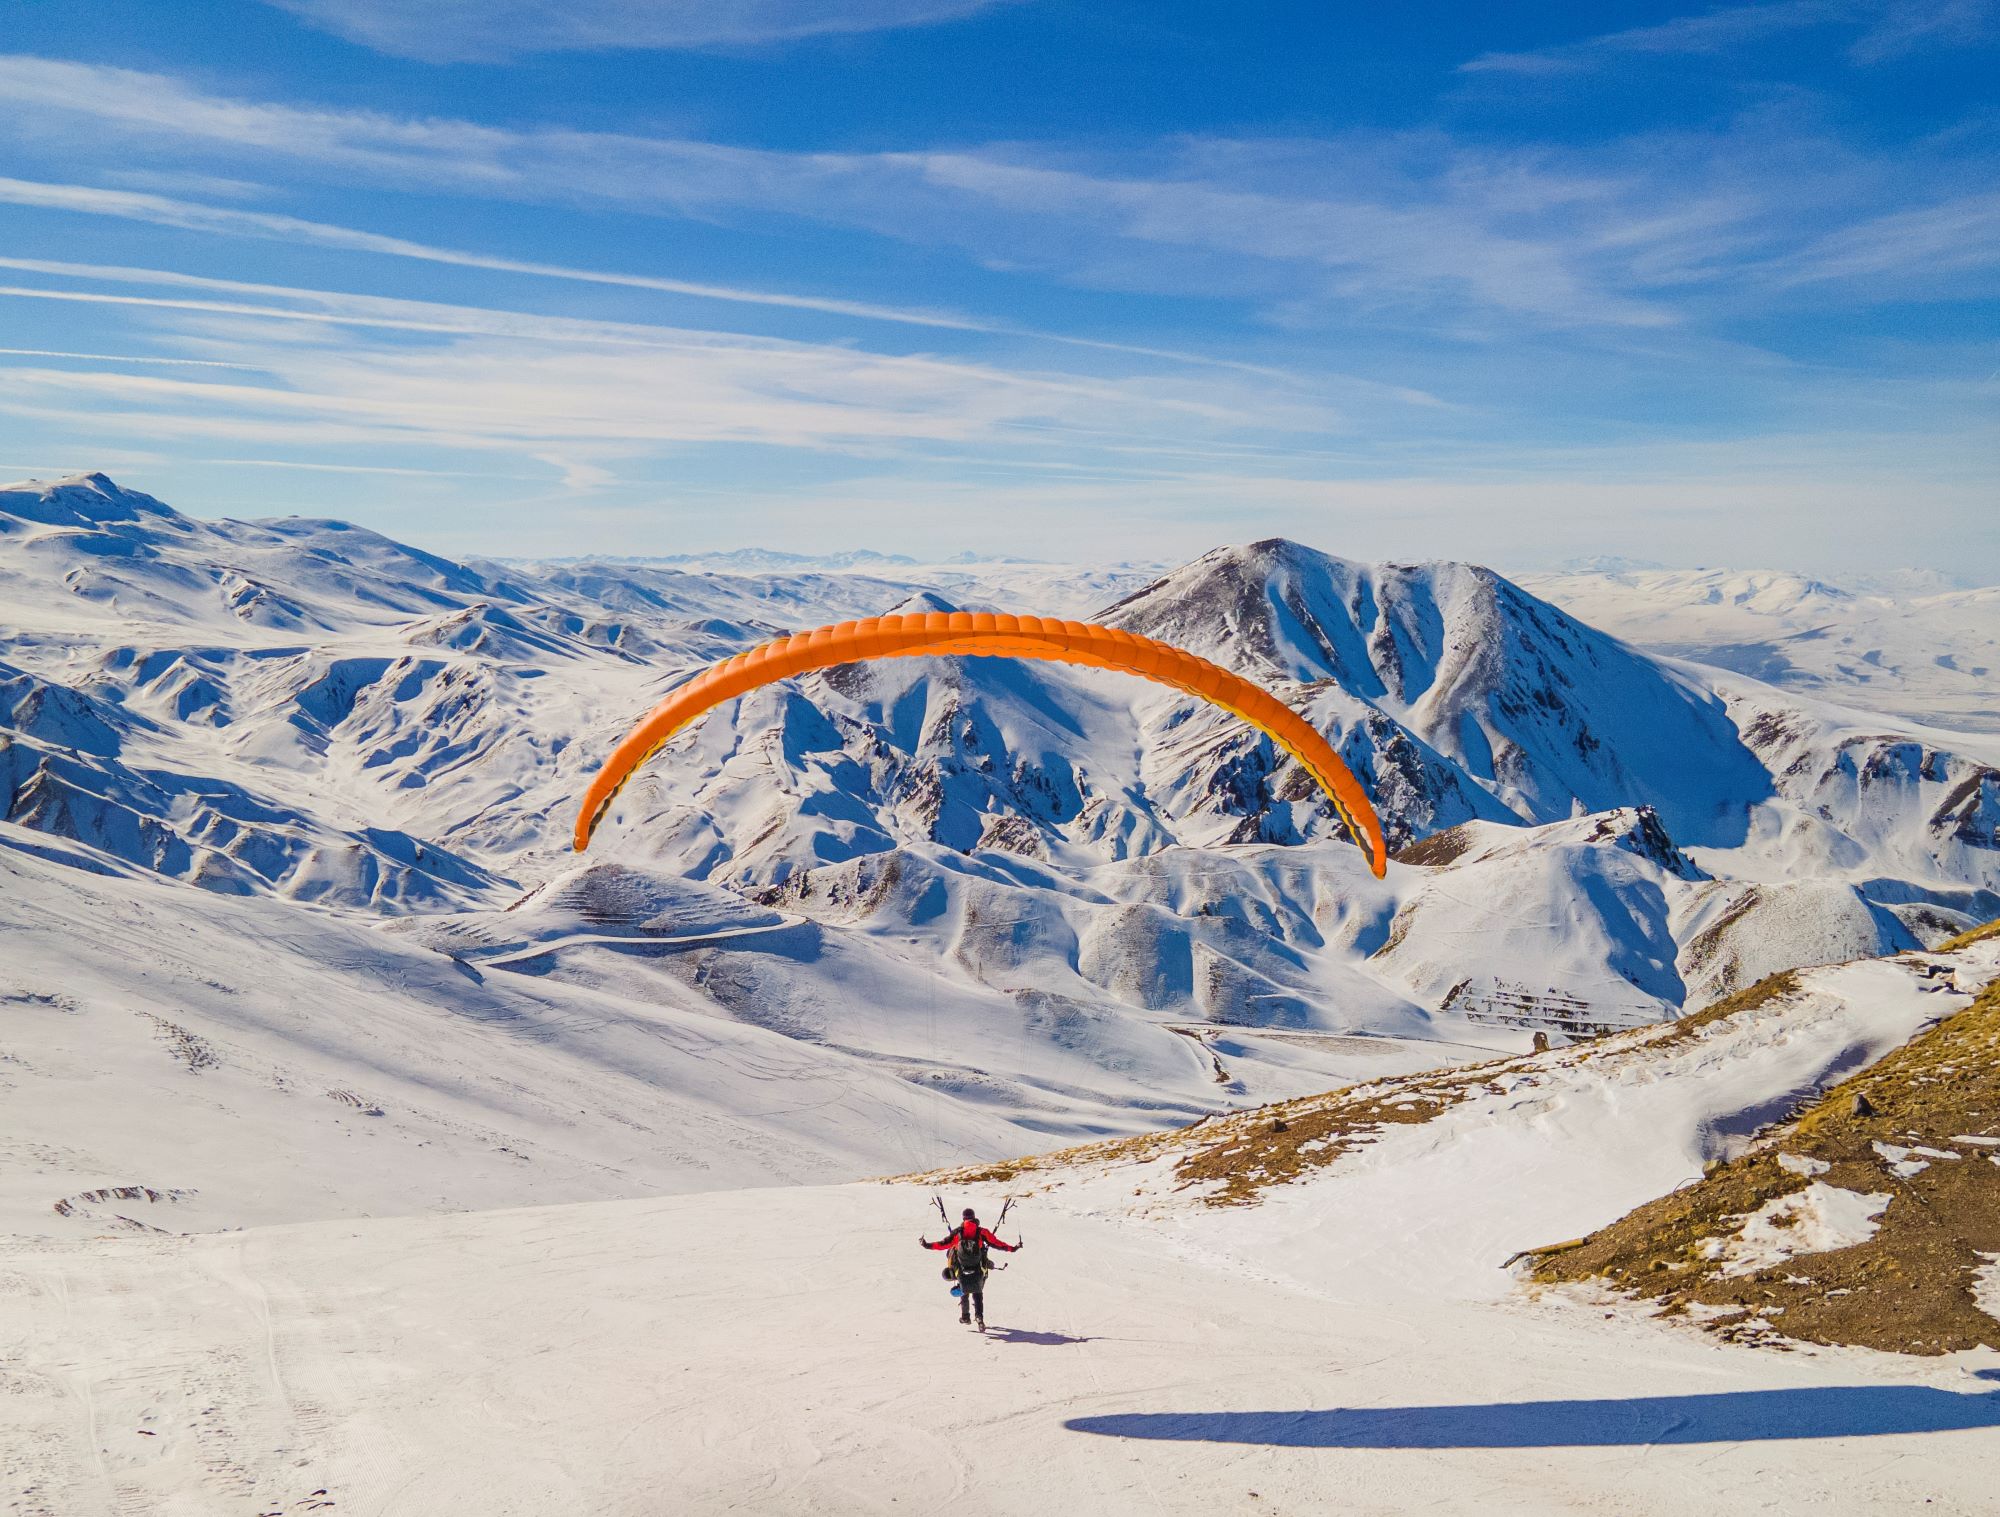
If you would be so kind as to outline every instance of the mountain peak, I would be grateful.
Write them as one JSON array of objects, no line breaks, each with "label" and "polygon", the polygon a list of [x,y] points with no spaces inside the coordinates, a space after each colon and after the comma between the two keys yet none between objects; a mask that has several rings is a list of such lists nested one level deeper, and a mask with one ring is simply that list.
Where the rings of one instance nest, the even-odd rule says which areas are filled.
[{"label": "mountain peak", "polygon": [[[1590,812],[1646,803],[1693,845],[1722,840],[1727,799],[1764,793],[1769,786],[1717,700],[1483,566],[1453,561],[1376,565],[1341,559],[1284,538],[1216,549],[1129,597],[1108,614],[1117,625],[1191,650],[1255,678],[1305,687],[1300,700],[1328,699],[1324,717],[1350,725],[1369,708],[1445,758],[1519,819],[1558,821],[1579,801]],[[1422,783],[1410,781],[1427,798],[1443,793],[1437,775]],[[1422,823],[1445,821],[1449,808]]]},{"label": "mountain peak", "polygon": [[907,615],[933,613],[951,613],[964,609],[934,590],[926,588],[913,593],[897,603],[887,611],[884,615]]},{"label": "mountain peak", "polygon": [[0,486],[0,513],[44,525],[61,526],[99,526],[147,519],[177,519],[179,514],[158,500],[144,493],[126,490],[101,471],[69,475],[52,481],[30,480]]}]

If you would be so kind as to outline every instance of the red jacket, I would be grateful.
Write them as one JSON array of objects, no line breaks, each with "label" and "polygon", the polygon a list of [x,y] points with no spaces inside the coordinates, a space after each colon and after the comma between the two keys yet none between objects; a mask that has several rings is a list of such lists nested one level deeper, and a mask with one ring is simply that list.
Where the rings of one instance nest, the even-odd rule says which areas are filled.
[{"label": "red jacket", "polygon": [[963,1238],[967,1243],[980,1242],[1006,1252],[1015,1251],[1015,1246],[1004,1243],[991,1231],[973,1221],[966,1221],[961,1224],[960,1228],[934,1243],[925,1243],[928,1248],[938,1251],[953,1249]]}]

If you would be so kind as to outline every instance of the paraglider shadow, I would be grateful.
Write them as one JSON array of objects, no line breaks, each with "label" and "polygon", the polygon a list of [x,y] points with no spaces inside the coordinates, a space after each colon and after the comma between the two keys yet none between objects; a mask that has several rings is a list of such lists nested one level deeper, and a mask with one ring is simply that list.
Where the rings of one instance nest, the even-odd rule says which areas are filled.
[{"label": "paraglider shadow", "polygon": [[1016,1328],[990,1328],[986,1334],[987,1340],[1008,1343],[1052,1346],[1085,1344],[1096,1340],[1090,1337],[1078,1337],[1055,1332],[1036,1331]]},{"label": "paraglider shadow", "polygon": [[1305,1448],[1381,1448],[1412,1449],[1584,1447],[1692,1444],[1876,1436],[2000,1427],[2000,1392],[1970,1395],[1920,1386],[1835,1386],[1619,1399],[1275,1411],[1110,1414],[1072,1418],[1063,1425],[1072,1431],[1124,1438]]}]

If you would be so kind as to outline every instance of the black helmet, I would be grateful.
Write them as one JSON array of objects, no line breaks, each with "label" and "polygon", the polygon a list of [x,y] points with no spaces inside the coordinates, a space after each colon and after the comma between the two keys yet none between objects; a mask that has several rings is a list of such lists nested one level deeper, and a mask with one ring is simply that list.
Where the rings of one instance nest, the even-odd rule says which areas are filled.
[{"label": "black helmet", "polygon": [[973,1208],[967,1207],[962,1211],[962,1218],[969,1220],[976,1220],[976,1214]]}]

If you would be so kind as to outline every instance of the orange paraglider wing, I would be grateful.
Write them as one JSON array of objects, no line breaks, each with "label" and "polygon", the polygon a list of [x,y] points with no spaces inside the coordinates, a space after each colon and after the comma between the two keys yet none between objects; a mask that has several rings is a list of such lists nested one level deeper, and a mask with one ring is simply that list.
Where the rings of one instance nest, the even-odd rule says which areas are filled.
[{"label": "orange paraglider wing", "polygon": [[1328,795],[1378,877],[1385,875],[1387,855],[1382,826],[1359,782],[1318,730],[1267,691],[1194,654],[1124,630],[1072,621],[995,613],[937,612],[869,618],[823,627],[768,642],[716,664],[672,692],[619,744],[587,789],[575,831],[575,848],[582,851],[615,797],[637,768],[679,731],[712,708],[761,685],[845,663],[900,656],[993,656],[1055,661],[1117,670],[1165,684],[1225,708],[1268,736],[1301,763]]}]

